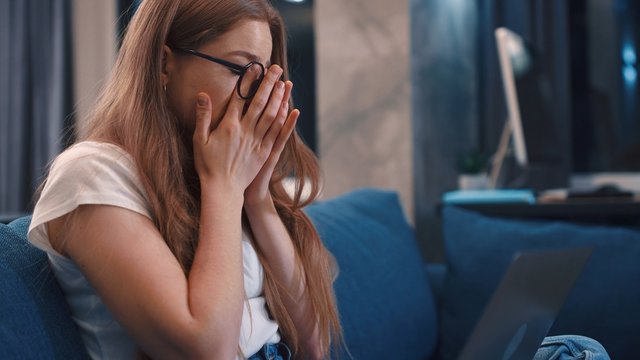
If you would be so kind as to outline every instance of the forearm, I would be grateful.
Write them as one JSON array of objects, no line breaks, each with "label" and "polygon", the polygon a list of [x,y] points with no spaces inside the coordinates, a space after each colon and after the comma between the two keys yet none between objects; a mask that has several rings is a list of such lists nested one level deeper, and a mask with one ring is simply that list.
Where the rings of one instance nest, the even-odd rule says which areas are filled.
[{"label": "forearm", "polygon": [[232,191],[213,186],[202,186],[199,241],[188,280],[189,294],[189,305],[192,316],[202,327],[202,334],[207,334],[216,340],[217,345],[225,347],[236,354],[243,308],[244,291],[243,286],[241,231],[242,192]]},{"label": "forearm", "polygon": [[280,292],[285,294],[282,299],[292,319],[301,340],[307,354],[315,354],[319,352],[317,348],[318,344],[317,321],[304,285],[304,269],[296,267],[296,253],[290,236],[285,226],[279,216],[271,199],[259,205],[250,207],[245,206],[245,210],[258,245],[262,251],[272,271],[277,284],[283,287]]}]

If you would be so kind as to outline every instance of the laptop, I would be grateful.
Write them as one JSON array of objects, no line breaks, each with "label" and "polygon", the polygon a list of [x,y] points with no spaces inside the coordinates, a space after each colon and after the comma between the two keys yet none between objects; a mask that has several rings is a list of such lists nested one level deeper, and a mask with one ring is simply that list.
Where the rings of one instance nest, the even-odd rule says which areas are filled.
[{"label": "laptop", "polygon": [[593,248],[571,248],[573,249],[534,251],[517,254],[485,309],[459,356],[459,360],[485,360],[489,359],[504,360],[531,360],[552,326],[559,311],[592,253]]}]

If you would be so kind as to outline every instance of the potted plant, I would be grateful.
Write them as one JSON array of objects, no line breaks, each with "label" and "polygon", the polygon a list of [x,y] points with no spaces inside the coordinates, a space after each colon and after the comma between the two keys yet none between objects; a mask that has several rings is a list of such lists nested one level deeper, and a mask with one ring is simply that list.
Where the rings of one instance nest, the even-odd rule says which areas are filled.
[{"label": "potted plant", "polygon": [[489,184],[489,178],[487,174],[488,157],[482,152],[478,150],[473,150],[461,154],[458,158],[458,169],[459,173],[458,180],[458,186],[460,190],[474,190],[487,189]]}]

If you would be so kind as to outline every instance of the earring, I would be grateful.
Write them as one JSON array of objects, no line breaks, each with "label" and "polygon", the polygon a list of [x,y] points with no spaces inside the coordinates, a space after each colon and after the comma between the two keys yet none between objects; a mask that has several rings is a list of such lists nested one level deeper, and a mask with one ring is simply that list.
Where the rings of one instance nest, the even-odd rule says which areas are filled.
[{"label": "earring", "polygon": [[167,87],[165,83],[163,86],[163,88],[166,95],[166,93]]}]

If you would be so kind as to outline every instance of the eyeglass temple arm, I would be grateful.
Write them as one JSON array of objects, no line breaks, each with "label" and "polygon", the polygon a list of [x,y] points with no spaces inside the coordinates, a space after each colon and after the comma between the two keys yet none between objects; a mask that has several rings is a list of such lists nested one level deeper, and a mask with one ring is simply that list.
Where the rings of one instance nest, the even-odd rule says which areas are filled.
[{"label": "eyeglass temple arm", "polygon": [[244,73],[245,69],[244,67],[237,64],[232,63],[222,59],[217,58],[204,54],[198,52],[194,50],[181,48],[172,48],[176,51],[186,53],[217,63],[225,66],[232,69],[240,74]]}]

